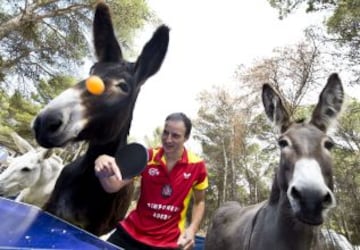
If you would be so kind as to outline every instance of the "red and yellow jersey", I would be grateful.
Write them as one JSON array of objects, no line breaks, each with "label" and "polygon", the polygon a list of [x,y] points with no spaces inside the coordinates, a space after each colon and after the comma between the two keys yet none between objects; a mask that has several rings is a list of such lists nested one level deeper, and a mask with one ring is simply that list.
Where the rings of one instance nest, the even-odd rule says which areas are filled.
[{"label": "red and yellow jersey", "polygon": [[131,211],[127,218],[120,222],[123,228],[136,240],[151,246],[158,246],[170,248],[176,248],[178,238],[185,228],[186,216],[193,190],[205,190],[208,186],[207,172],[204,161],[194,154],[185,149],[181,159],[180,159],[169,173],[166,167],[166,163],[163,148],[149,149],[149,161],[147,166],[141,175],[141,192],[139,200],[135,209]]}]

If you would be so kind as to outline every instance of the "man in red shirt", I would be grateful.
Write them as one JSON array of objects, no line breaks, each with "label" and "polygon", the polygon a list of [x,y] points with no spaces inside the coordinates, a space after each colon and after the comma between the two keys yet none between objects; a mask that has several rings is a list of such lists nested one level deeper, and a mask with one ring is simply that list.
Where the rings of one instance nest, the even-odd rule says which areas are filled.
[{"label": "man in red shirt", "polygon": [[[161,137],[162,147],[154,149],[149,149],[149,161],[141,176],[141,183],[140,196],[136,207],[124,220],[120,221],[116,231],[110,236],[109,241],[126,249],[132,250],[143,249],[192,249],[195,239],[195,235],[205,212],[205,190],[208,186],[207,172],[204,161],[184,147],[184,143],[189,139],[192,126],[190,119],[184,113],[173,113],[166,118],[163,132]],[[116,192],[133,180],[122,180],[120,172],[113,157],[102,155],[95,161],[95,173],[98,177],[105,191],[110,192]],[[186,223],[186,215],[191,198],[194,199],[191,222],[187,227]]]}]

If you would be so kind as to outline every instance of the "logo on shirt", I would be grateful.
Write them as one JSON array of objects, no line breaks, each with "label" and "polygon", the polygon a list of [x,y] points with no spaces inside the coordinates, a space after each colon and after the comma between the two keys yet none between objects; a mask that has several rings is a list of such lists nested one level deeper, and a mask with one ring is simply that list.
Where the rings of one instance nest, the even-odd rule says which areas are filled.
[{"label": "logo on shirt", "polygon": [[191,173],[183,173],[184,177],[184,179],[189,179],[191,175]]},{"label": "logo on shirt", "polygon": [[162,188],[162,189],[161,193],[164,198],[167,198],[171,196],[173,191],[173,190],[170,184],[165,184]]},{"label": "logo on shirt", "polygon": [[158,176],[160,173],[158,169],[156,168],[149,168],[148,172],[150,176]]}]

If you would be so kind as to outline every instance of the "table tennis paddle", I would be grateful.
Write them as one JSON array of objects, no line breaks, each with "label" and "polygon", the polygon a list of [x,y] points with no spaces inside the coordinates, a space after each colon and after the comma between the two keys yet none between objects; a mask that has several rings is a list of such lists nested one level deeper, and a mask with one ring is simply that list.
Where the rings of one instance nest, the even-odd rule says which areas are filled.
[{"label": "table tennis paddle", "polygon": [[147,164],[148,160],[148,150],[142,145],[138,143],[131,143],[119,148],[115,154],[115,160],[120,169],[121,174],[123,179],[130,179],[136,176],[141,174],[141,173],[145,168]]}]

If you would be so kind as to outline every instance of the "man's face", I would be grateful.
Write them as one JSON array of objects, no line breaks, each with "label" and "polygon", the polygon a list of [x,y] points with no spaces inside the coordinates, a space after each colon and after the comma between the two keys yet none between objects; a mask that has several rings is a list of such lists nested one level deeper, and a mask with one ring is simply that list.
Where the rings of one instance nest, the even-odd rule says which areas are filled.
[{"label": "man's face", "polygon": [[165,126],[161,138],[163,147],[166,154],[178,152],[182,150],[185,142],[187,139],[185,136],[185,132],[186,130],[185,125],[183,121],[170,121],[172,120],[165,122]]}]

